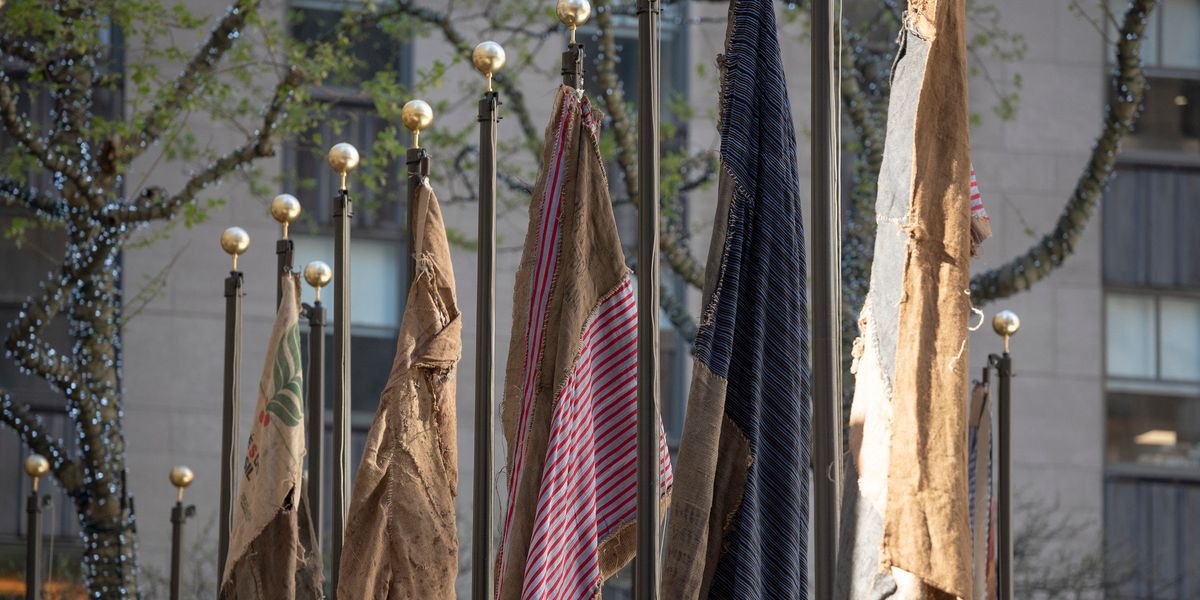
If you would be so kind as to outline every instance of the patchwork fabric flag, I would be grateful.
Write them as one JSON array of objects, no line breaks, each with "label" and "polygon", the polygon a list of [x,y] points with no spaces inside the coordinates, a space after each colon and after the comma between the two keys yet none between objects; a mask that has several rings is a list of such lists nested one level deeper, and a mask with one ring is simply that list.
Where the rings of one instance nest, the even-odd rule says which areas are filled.
[{"label": "patchwork fabric flag", "polygon": [[[502,416],[507,443],[508,501],[503,517],[503,535],[497,563],[497,597],[507,599],[545,599],[594,598],[603,582],[632,558],[636,549],[636,492],[637,316],[634,285],[624,261],[598,146],[600,115],[575,89],[560,87],[546,133],[544,160],[530,209],[530,224],[517,274],[511,342],[507,365]],[[669,455],[660,425],[659,490],[665,506],[673,483]]]},{"label": "patchwork fabric flag", "polygon": [[972,562],[973,596],[974,600],[989,600],[993,595],[988,587],[988,568],[990,560],[995,555],[991,552],[993,487],[992,454],[992,424],[989,388],[986,382],[976,382],[972,389],[969,417],[968,448],[968,482],[970,518],[972,538]]},{"label": "patchwork fabric flag", "polygon": [[861,338],[855,342],[855,387],[850,420],[850,460],[846,471],[839,562],[838,598],[858,600],[886,598],[970,598],[973,591],[967,480],[967,410],[962,398],[967,389],[968,279],[972,246],[971,189],[965,33],[965,0],[910,0],[892,78],[883,164],[880,171],[876,209],[877,231],[869,293],[860,317]]},{"label": "patchwork fabric flag", "polygon": [[299,312],[299,276],[283,275],[283,293],[269,341],[247,452],[232,517],[232,531],[220,594],[223,599],[294,598],[323,598],[319,558],[310,554],[311,542],[301,530],[301,508],[303,461],[305,453],[303,379],[298,320]]},{"label": "patchwork fabric flag", "polygon": [[807,597],[807,549],[809,502],[810,386],[806,307],[806,270],[795,140],[772,3],[738,0],[731,3],[725,53],[719,60],[722,80],[720,105],[721,161],[717,212],[707,266],[702,319],[695,345],[692,382],[678,463],[677,484],[668,521],[662,597],[762,599]]},{"label": "patchwork fabric flag", "polygon": [[367,436],[350,503],[341,558],[338,598],[435,600],[454,597],[458,565],[458,545],[456,524],[457,468],[455,370],[461,354],[461,316],[456,302],[455,283],[445,226],[435,194],[425,178],[415,193],[412,247],[417,269],[407,297],[393,365]]}]

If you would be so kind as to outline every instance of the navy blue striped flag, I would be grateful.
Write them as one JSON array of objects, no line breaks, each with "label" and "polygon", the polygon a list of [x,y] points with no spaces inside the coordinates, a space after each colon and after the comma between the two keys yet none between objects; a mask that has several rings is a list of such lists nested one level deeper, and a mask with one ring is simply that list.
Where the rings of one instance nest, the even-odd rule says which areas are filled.
[{"label": "navy blue striped flag", "polygon": [[720,103],[721,163],[718,209],[707,265],[704,310],[695,348],[693,380],[676,473],[676,484],[668,523],[662,594],[666,598],[802,598],[807,596],[810,406],[806,304],[806,272],[795,140],[772,3],[737,0],[731,3],[725,54],[719,58],[722,76]]}]

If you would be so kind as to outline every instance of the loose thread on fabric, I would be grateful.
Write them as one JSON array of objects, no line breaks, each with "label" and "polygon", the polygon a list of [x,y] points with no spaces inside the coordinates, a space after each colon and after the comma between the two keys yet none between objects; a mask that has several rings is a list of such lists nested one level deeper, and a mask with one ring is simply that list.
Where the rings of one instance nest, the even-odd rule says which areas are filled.
[{"label": "loose thread on fabric", "polygon": [[[973,326],[968,323],[967,328],[969,332],[977,331],[983,324],[985,320],[985,315],[982,310],[974,306],[970,299],[970,290],[968,289],[963,292],[968,298],[968,304],[971,312],[979,316],[979,322]],[[953,371],[965,351],[967,341],[965,338],[960,345],[960,349],[956,355],[949,360],[947,367],[948,369]]]}]

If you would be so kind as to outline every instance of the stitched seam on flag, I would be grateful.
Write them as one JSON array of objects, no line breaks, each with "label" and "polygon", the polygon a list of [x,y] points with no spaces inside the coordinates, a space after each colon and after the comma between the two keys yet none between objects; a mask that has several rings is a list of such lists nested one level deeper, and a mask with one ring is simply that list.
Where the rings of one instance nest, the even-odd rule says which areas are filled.
[{"label": "stitched seam on flag", "polygon": [[[561,126],[556,134],[554,175],[547,178],[547,191],[542,204],[538,232],[538,252],[531,290],[530,313],[526,336],[526,369],[514,456],[514,465],[509,475],[509,502],[502,535],[496,591],[497,599],[504,583],[505,565],[509,549],[508,538],[522,475],[532,401],[542,352],[547,308],[552,290],[550,285],[542,285],[542,272],[547,269],[554,270],[558,243],[558,225],[561,209],[561,175],[565,168],[566,142],[575,103],[573,94],[564,94],[560,117]],[[553,276],[552,270],[547,276]]]}]

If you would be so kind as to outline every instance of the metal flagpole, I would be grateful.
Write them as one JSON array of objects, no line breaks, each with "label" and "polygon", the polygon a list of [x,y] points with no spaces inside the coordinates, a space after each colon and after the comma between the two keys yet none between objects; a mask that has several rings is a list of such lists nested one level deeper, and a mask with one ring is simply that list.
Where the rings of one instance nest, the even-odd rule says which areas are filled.
[{"label": "metal flagpole", "polygon": [[1020,319],[1013,311],[1005,310],[995,314],[992,324],[994,331],[1004,339],[1004,350],[1001,355],[989,354],[989,364],[997,369],[998,377],[998,422],[999,436],[998,440],[997,505],[997,527],[998,599],[1010,600],[1014,597],[1012,568],[1013,564],[1011,465],[1011,380],[1013,375],[1012,360],[1009,352],[1010,338],[1020,329]]},{"label": "metal flagpole", "polygon": [[310,328],[308,344],[309,348],[308,370],[305,374],[307,386],[306,409],[308,472],[307,495],[316,547],[321,549],[323,507],[325,404],[324,400],[325,360],[325,309],[320,300],[320,291],[332,278],[332,269],[323,261],[314,261],[305,266],[304,275],[306,282],[314,288],[316,296],[313,304],[304,307]]},{"label": "metal flagpole", "polygon": [[239,436],[241,339],[243,285],[244,277],[237,267],[237,258],[249,248],[250,240],[248,233],[240,227],[230,227],[223,232],[220,241],[223,250],[231,256],[232,263],[230,275],[225,279],[224,290],[226,301],[223,414],[221,457],[221,491],[219,521],[219,540],[217,574],[219,587],[222,581],[231,533],[231,521],[233,502],[236,491],[237,458],[235,445]]},{"label": "metal flagpole", "polygon": [[39,489],[40,478],[49,471],[49,463],[46,458],[38,454],[32,454],[25,460],[24,469],[27,475],[31,478],[32,488],[27,500],[27,528],[26,532],[27,542],[26,571],[26,600],[41,600],[41,534],[40,530],[42,505]]},{"label": "metal flagpole", "polygon": [[280,304],[282,297],[282,282],[281,275],[291,273],[293,268],[294,258],[294,243],[289,238],[289,224],[300,215],[301,206],[298,200],[290,194],[283,193],[276,196],[270,204],[270,212],[273,218],[282,224],[282,236],[276,243],[277,265],[277,270],[275,274],[276,300],[276,308]]},{"label": "metal flagpole", "polygon": [[660,565],[659,510],[659,444],[657,422],[659,381],[659,121],[659,19],[661,8],[660,0],[637,0],[639,38],[638,131],[638,166],[639,200],[638,271],[637,464],[637,551],[635,569],[635,597],[639,600],[657,599]]},{"label": "metal flagpole", "polygon": [[813,475],[814,497],[812,515],[814,531],[814,598],[833,598],[836,577],[841,459],[841,347],[840,324],[841,310],[840,259],[840,194],[838,177],[840,140],[834,66],[834,0],[818,0],[812,3],[812,138],[811,171],[812,265],[812,361]]},{"label": "metal flagpole", "polygon": [[169,599],[174,600],[180,600],[183,526],[187,519],[195,514],[195,506],[184,506],[183,501],[184,489],[190,485],[194,478],[193,472],[187,466],[177,466],[170,471],[170,481],[177,489],[177,500],[172,509],[171,515],[172,531],[171,562]]},{"label": "metal flagpole", "polygon": [[350,240],[353,206],[346,185],[347,176],[359,164],[359,154],[355,147],[347,143],[339,143],[332,147],[327,156],[328,164],[341,176],[336,208],[333,215],[335,224],[334,307],[334,336],[333,345],[334,361],[333,380],[334,427],[333,438],[334,452],[332,469],[333,483],[333,521],[331,547],[332,573],[330,578],[332,589],[331,597],[336,599],[341,551],[348,506],[350,462],[350,410],[351,406],[350,381],[351,372],[350,291]]},{"label": "metal flagpole", "polygon": [[478,121],[480,126],[478,195],[479,199],[475,400],[473,517],[472,554],[472,598],[487,600],[492,598],[494,586],[491,567],[493,515],[492,485],[495,403],[494,374],[495,318],[495,252],[497,143],[500,97],[492,88],[493,75],[503,67],[506,59],[504,49],[497,42],[487,41],[477,45],[472,54],[473,65],[487,77],[488,88],[479,101]]},{"label": "metal flagpole", "polygon": [[[406,224],[410,245],[413,238],[413,209],[415,194],[422,181],[429,173],[429,155],[425,149],[420,147],[419,138],[420,132],[431,124],[433,117],[432,107],[424,100],[411,100],[402,107],[401,119],[407,129],[413,132],[412,146],[408,149],[406,157],[407,169],[407,209]],[[410,248],[407,253],[405,280],[405,292],[409,289],[415,276],[415,258]]]}]

